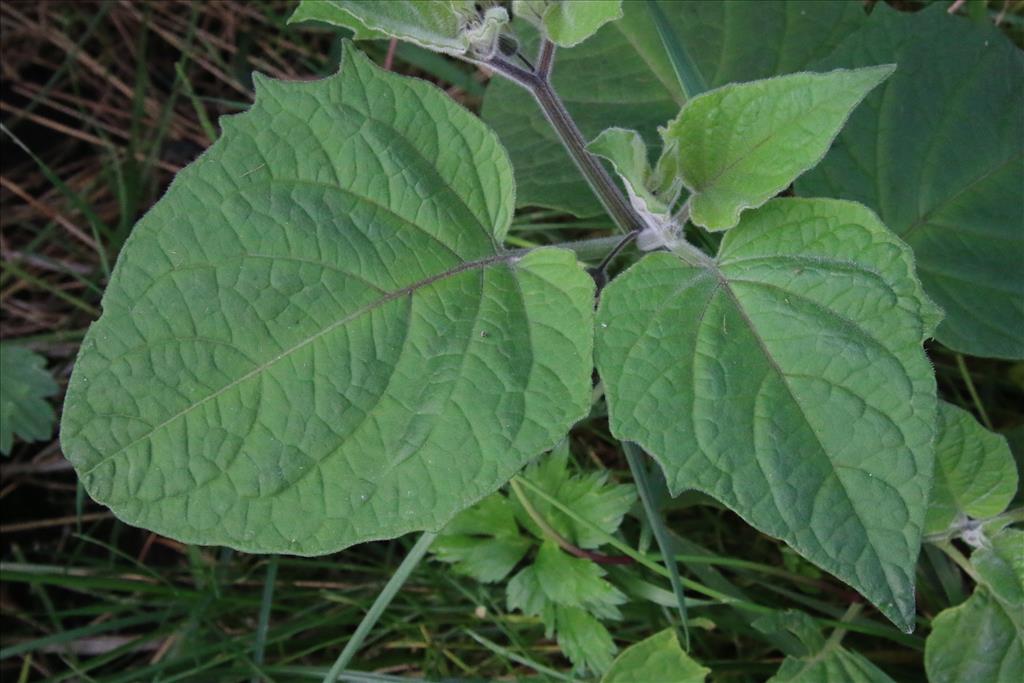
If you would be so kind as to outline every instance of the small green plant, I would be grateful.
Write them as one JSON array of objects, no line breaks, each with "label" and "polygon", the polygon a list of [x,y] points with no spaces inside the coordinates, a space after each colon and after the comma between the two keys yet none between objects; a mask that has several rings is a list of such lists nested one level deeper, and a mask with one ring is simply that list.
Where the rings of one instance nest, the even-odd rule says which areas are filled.
[{"label": "small green plant", "polygon": [[556,633],[560,648],[581,672],[589,668],[599,673],[609,669],[615,649],[612,637],[601,621],[622,619],[618,607],[626,601],[626,595],[607,581],[601,563],[616,563],[616,559],[592,551],[603,544],[603,536],[593,533],[595,527],[605,534],[614,533],[637,497],[631,486],[607,484],[607,473],[595,472],[572,476],[567,469],[569,450],[563,447],[541,462],[527,466],[522,475],[562,504],[575,510],[583,522],[573,519],[525,491],[520,484],[513,482],[511,498],[497,492],[457,516],[431,546],[439,559],[452,564],[455,571],[483,582],[503,581],[532,549],[536,556],[507,582],[507,607],[542,619],[548,637]]},{"label": "small green plant", "polygon": [[[929,674],[942,681],[949,656],[985,668],[993,646],[1004,664],[974,680],[1011,680],[1023,673],[1019,532],[1004,528],[1020,514],[1006,510],[1017,481],[1004,441],[938,400],[934,373],[922,344],[933,337],[955,352],[1024,359],[1020,254],[1024,81],[1019,52],[996,32],[931,11],[908,17],[879,6],[868,20],[856,3],[749,3],[709,22],[717,4],[526,1],[302,1],[293,18],[344,26],[358,39],[396,38],[485,66],[497,75],[480,120],[429,83],[383,71],[346,41],[339,74],[310,84],[255,78],[256,100],[248,113],[222,119],[222,138],[177,177],[165,196],[136,226],[115,267],[98,320],[83,342],[64,406],[61,442],[88,492],[124,520],[181,540],[257,552],[320,555],[366,541],[426,530],[388,596],[428,548],[459,572],[485,582],[507,581],[508,607],[539,618],[579,671],[607,672],[605,680],[698,681],[707,675],[668,631],[635,645],[613,662],[615,644],[602,620],[616,620],[627,597],[606,578],[597,547],[612,543],[635,493],[598,472],[569,477],[565,450],[530,466],[599,405],[623,448],[676,605],[685,650],[690,650],[687,602],[643,452],[659,465],[670,495],[701,490],[859,592],[903,632],[915,628],[915,564],[926,533],[979,582],[970,601],[937,617],[928,648]],[[880,669],[840,644],[846,626],[823,638],[820,625],[803,613],[774,613],[756,623],[789,655],[773,681],[889,680]],[[587,216],[604,211],[621,234],[562,244],[510,249],[505,240],[518,202]],[[1004,635],[958,652],[941,644],[982,622]],[[990,119],[967,156],[955,124],[978,113]],[[361,626],[328,678],[343,669],[367,633]],[[956,52],[957,65],[931,64],[934,42]],[[708,24],[735,38],[705,51]],[[949,542],[964,538],[979,548],[968,561]],[[772,38],[779,12],[793,22]],[[980,61],[993,67],[979,78],[969,65]]]}]

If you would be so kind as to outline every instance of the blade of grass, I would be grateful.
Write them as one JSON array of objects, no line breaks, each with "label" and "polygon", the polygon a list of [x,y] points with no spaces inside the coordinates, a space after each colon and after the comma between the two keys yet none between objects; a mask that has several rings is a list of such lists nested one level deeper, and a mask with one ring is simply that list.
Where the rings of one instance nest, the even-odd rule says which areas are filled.
[{"label": "blade of grass", "polygon": [[469,636],[488,649],[498,655],[522,665],[530,668],[546,676],[571,683],[575,683],[578,680],[552,669],[551,669],[528,658],[517,654],[493,642],[469,629],[463,631]]},{"label": "blade of grass", "polygon": [[92,230],[92,237],[97,246],[96,251],[104,274],[109,280],[110,270],[108,259],[99,234],[107,231],[106,226],[83,198],[73,191],[26,145],[5,125],[0,122],[0,132],[4,133],[35,162],[48,181],[58,189],[87,219]]},{"label": "blade of grass", "polygon": [[706,82],[696,65],[687,52],[684,45],[679,41],[666,16],[656,0],[647,0],[647,8],[659,35],[667,55],[685,96],[689,100],[707,90]]},{"label": "blade of grass", "polygon": [[265,648],[270,617],[273,604],[274,587],[278,566],[278,556],[272,556],[268,563],[262,595],[257,628],[253,651],[253,662],[258,666],[262,665],[264,661]]},{"label": "blade of grass", "polygon": [[340,655],[323,679],[323,683],[334,683],[349,664],[385,610],[420,562],[438,534],[424,531],[413,547],[408,553],[375,600]]},{"label": "blade of grass", "polygon": [[684,650],[690,651],[690,640],[685,596],[678,569],[678,563],[672,552],[671,541],[660,513],[653,499],[652,491],[643,459],[644,453],[633,442],[624,442],[623,447],[626,458],[634,479],[646,516],[662,555],[664,563],[668,571],[670,584],[675,596],[680,616]]}]

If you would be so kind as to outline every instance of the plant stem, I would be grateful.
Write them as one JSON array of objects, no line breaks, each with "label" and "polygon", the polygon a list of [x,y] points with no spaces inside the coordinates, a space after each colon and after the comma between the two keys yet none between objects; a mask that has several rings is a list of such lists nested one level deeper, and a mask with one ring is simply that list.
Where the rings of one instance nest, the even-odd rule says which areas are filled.
[{"label": "plant stem", "polygon": [[493,57],[483,64],[529,91],[535,99],[569,154],[609,215],[624,234],[644,228],[643,224],[600,161],[587,151],[585,139],[550,83],[549,75],[555,47],[546,40],[541,47],[540,67],[535,71],[524,69],[500,56]]},{"label": "plant stem", "polygon": [[358,626],[354,634],[324,678],[322,683],[334,683],[347,667],[385,610],[419,563],[438,534],[424,531],[377,597]]},{"label": "plant stem", "polygon": [[860,613],[864,607],[863,603],[855,602],[850,605],[840,620],[844,625],[834,629],[823,649],[827,650],[838,646],[847,633],[847,629],[845,625],[853,621]]},{"label": "plant stem", "polygon": [[976,583],[982,582],[980,576],[967,558],[950,542],[948,541],[934,544],[941,550],[966,574]]},{"label": "plant stem", "polygon": [[615,250],[623,241],[623,237],[618,235],[558,243],[547,246],[572,250],[581,261],[594,261],[605,258],[609,253]]},{"label": "plant stem", "polygon": [[635,443],[623,442],[624,452],[638,490],[648,522],[651,528],[669,574],[669,581],[676,599],[681,619],[681,625],[685,650],[690,651],[690,643],[685,595],[678,570],[677,562],[672,551],[671,541],[658,509],[653,499],[651,487],[643,461],[643,452]]}]

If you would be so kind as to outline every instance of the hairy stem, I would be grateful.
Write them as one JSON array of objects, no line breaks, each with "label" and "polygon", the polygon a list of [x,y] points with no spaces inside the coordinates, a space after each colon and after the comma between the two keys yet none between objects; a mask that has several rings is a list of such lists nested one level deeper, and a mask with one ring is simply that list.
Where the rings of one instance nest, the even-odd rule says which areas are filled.
[{"label": "hairy stem", "polygon": [[[608,257],[611,252],[616,252],[627,245],[623,244],[624,237],[618,235],[564,242],[547,246],[568,249],[576,253],[578,259],[583,262],[602,260]],[[530,251],[529,248],[522,251]]]},{"label": "hairy stem", "polygon": [[622,232],[627,233],[644,228],[643,224],[600,161],[586,149],[586,141],[559,97],[552,87],[549,76],[554,56],[554,46],[548,40],[541,47],[540,65],[537,71],[528,70],[518,66],[501,56],[496,56],[483,63],[488,67],[524,88],[531,93],[555,131],[565,148],[608,213]]}]

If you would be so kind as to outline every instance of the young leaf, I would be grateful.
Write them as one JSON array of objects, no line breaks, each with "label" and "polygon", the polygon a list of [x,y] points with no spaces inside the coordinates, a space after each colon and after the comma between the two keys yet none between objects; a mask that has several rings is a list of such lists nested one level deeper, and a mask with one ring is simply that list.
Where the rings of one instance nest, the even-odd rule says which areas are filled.
[{"label": "young leaf", "polygon": [[554,608],[554,623],[559,647],[574,665],[575,670],[582,673],[589,669],[597,673],[605,672],[612,664],[612,659],[617,649],[611,635],[603,624],[586,610],[578,607],[571,607],[559,605]]},{"label": "young leaf", "polygon": [[612,128],[604,131],[586,147],[591,153],[609,160],[622,181],[633,209],[643,219],[645,226],[637,238],[639,247],[646,251],[666,246],[673,246],[682,236],[682,228],[671,218],[672,208],[681,191],[681,183],[678,179],[678,156],[674,154],[663,154],[657,168],[652,170],[648,157],[647,146],[638,132],[619,128]]},{"label": "young leaf", "polygon": [[512,10],[515,17],[524,19],[542,29],[550,40],[561,47],[572,47],[586,40],[605,24],[622,17],[622,0],[513,0]]},{"label": "young leaf", "polygon": [[593,283],[569,251],[547,248],[519,256],[501,249],[514,206],[510,162],[494,135],[477,119],[429,83],[384,72],[346,43],[340,74],[314,83],[285,83],[258,77],[256,102],[248,113],[223,120],[224,135],[203,157],[180,173],[163,199],[140,221],[122,252],[103,301],[104,313],[83,341],[64,409],[61,443],[90,494],[126,521],[187,542],[226,545],[247,551],[322,554],[365,540],[442,527],[455,513],[494,491],[533,457],[554,445],[590,405]]},{"label": "young leaf", "polygon": [[549,638],[555,633],[561,648],[578,671],[589,669],[600,673],[609,667],[616,648],[610,635],[598,618],[609,619],[621,618],[617,607],[626,600],[625,596],[603,578],[605,572],[592,562],[567,555],[552,542],[546,541],[541,546],[535,563],[516,574],[509,583],[507,589],[507,605],[510,611],[517,609],[528,615],[542,617]]},{"label": "young leaf", "polygon": [[513,509],[502,494],[493,494],[476,505],[458,514],[445,528],[431,546],[431,550],[441,560],[452,564],[455,571],[485,583],[495,582],[504,579],[525,555],[531,546],[530,540],[520,534]]},{"label": "young leaf", "polygon": [[930,683],[961,683],[968,681],[983,683],[1019,683],[1024,677],[1024,603],[1005,604],[983,587],[979,587],[963,604],[942,611],[932,622],[932,631],[925,642],[925,666]]},{"label": "young leaf", "polygon": [[940,317],[914,277],[911,252],[865,208],[845,201],[780,199],[745,214],[739,225],[727,234],[715,262],[693,267],[671,253],[652,253],[614,280],[603,292],[598,313],[597,365],[606,388],[611,429],[617,438],[637,442],[660,462],[673,495],[692,488],[712,494],[762,531],[783,539],[805,557],[858,589],[902,629],[912,629],[914,609],[913,576],[932,473],[936,382],[921,345]]},{"label": "young leaf", "polygon": [[377,0],[302,0],[289,19],[289,23],[310,20],[319,21],[351,29],[356,39],[376,39],[390,37],[413,43],[428,49],[454,55],[463,55],[469,52],[478,55],[489,55],[495,51],[499,32],[508,21],[506,9],[496,5],[488,7],[481,13],[477,12],[475,0],[388,0],[384,2]]},{"label": "young leaf", "polygon": [[929,295],[945,310],[946,317],[936,336],[943,344],[966,354],[1024,359],[1024,268],[1020,267],[1024,246],[1024,125],[1024,56],[997,27],[948,15],[938,4],[908,15],[880,2],[871,13],[870,22],[814,68],[852,67],[881,62],[899,63],[898,72],[857,110],[820,166],[797,181],[797,193],[812,196],[837,196],[866,203],[915,250],[920,276]]},{"label": "young leaf", "polygon": [[674,629],[667,629],[629,647],[620,654],[602,679],[600,683],[634,683],[641,681],[664,683],[703,683],[710,671],[693,660],[680,648]]},{"label": "young leaf", "polygon": [[[524,472],[525,477],[606,533],[614,533],[620,525],[624,516],[636,501],[636,492],[633,486],[621,484],[608,484],[608,471],[593,471],[571,476],[568,467],[569,452],[567,447],[557,449],[549,456],[529,466]],[[582,524],[564,514],[543,500],[526,494],[531,503],[552,528],[581,548],[596,548],[604,543],[602,539],[589,525]],[[545,535],[523,508],[516,498],[510,502],[514,506],[519,522],[539,539],[546,539]]]},{"label": "young leaf", "polygon": [[[759,0],[755,2],[722,2],[718,0],[663,1],[659,3],[675,34],[696,62],[710,87],[806,70],[809,64],[825,56],[847,35],[867,20],[861,4],[839,0]],[[558,51],[553,77],[555,86],[588,141],[609,127],[635,128],[653,148],[661,144],[656,128],[677,115],[685,99],[645,2],[624,2],[622,19],[607,24],[579,46]],[[600,214],[601,208],[530,95],[521,87],[501,79],[492,79],[485,96],[483,115],[509,149],[516,172],[518,205],[544,206],[568,211],[582,216]],[[535,54],[537,32],[518,21],[516,31],[525,54]]]},{"label": "young leaf", "polygon": [[895,68],[890,65],[851,70],[838,70],[827,73],[800,73],[753,82],[729,85],[700,95],[686,104],[677,117],[661,130],[667,153],[679,155],[676,162],[684,184],[693,193],[689,200],[691,221],[710,230],[723,230],[733,227],[744,209],[760,206],[820,160],[851,112],[867,93],[888,77]]},{"label": "young leaf", "polygon": [[46,359],[26,348],[10,343],[0,343],[0,433],[0,454],[10,455],[15,436],[28,442],[46,439],[52,435],[55,416],[53,408],[45,399],[58,393],[59,389],[53,378],[46,369]]},{"label": "young leaf", "polygon": [[597,564],[589,560],[574,557],[564,552],[553,541],[545,541],[541,546],[534,565],[537,580],[547,600],[559,605],[584,608],[597,611],[604,618],[616,619],[621,617],[616,607],[626,601],[626,596],[604,579],[605,571]]},{"label": "young leaf", "polygon": [[1011,501],[1017,490],[1017,471],[1005,438],[984,429],[968,412],[940,400],[938,416],[938,433],[935,451],[935,471],[925,524],[925,534],[942,533],[962,515],[978,519],[994,516],[1002,512]]}]

